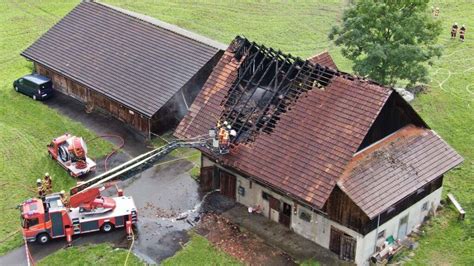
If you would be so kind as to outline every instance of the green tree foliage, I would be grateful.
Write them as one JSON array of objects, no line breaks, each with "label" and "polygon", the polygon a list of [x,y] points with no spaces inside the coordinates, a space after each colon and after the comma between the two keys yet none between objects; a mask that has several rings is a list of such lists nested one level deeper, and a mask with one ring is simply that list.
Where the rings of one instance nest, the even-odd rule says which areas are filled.
[{"label": "green tree foliage", "polygon": [[329,39],[334,41],[337,46],[341,46],[343,56],[353,61],[353,69],[357,74],[368,77],[386,85],[393,85],[398,81],[408,81],[409,86],[419,82],[427,82],[428,71],[426,63],[431,64],[431,58],[441,56],[441,46],[436,45],[437,38],[441,32],[441,22],[433,19],[427,1],[379,0],[358,0],[355,5],[345,11],[341,25],[333,27],[329,34]]}]

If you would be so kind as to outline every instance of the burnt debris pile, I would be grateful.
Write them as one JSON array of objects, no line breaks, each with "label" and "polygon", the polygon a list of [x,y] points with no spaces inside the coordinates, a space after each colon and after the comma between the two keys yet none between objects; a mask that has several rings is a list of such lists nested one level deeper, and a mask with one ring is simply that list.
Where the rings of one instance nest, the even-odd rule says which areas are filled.
[{"label": "burnt debris pile", "polygon": [[310,90],[317,89],[323,90],[330,83],[333,76],[338,74],[337,71],[288,54],[251,42],[244,38],[237,37],[231,46],[235,58],[241,62],[236,79],[223,102],[224,111],[219,121],[227,121],[237,133],[233,141],[234,144],[254,141],[259,132],[271,133],[280,119],[280,115],[289,110],[302,94]]}]

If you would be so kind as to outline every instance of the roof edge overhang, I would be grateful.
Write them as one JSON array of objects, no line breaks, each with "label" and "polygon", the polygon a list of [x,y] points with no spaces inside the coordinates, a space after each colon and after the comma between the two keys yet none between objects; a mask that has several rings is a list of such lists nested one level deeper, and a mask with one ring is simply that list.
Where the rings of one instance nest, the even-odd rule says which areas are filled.
[{"label": "roof edge overhang", "polygon": [[105,94],[102,92],[98,90],[92,85],[90,85],[84,82],[77,78],[67,74],[62,71],[56,67],[50,66],[49,64],[41,62],[41,60],[38,60],[27,55],[26,55],[23,50],[20,55],[31,61],[35,62],[44,66],[70,79],[75,82],[92,90],[98,93],[111,100],[116,102],[121,105],[126,107],[131,110],[141,115],[142,115],[148,119],[151,119],[154,114],[159,111],[159,109],[155,111],[156,112],[150,115],[141,111],[138,110],[120,101],[120,100]]},{"label": "roof edge overhang", "polygon": [[287,196],[303,205],[308,208],[319,213],[326,215],[327,214],[323,211],[324,203],[322,206],[318,206],[315,204],[307,201],[300,197],[289,192],[283,190],[273,185],[259,177],[246,172],[242,170],[226,164],[224,163],[213,155],[206,149],[198,148],[202,154],[209,158],[216,163],[217,163],[238,173],[243,176],[250,178],[256,181],[280,194]]},{"label": "roof edge overhang", "polygon": [[164,29],[186,37],[190,39],[207,45],[215,48],[219,50],[226,50],[228,46],[224,44],[219,42],[203,36],[191,31],[182,28],[172,24],[168,23],[152,17],[142,14],[118,7],[106,3],[98,2],[94,2],[96,3],[128,15]]}]

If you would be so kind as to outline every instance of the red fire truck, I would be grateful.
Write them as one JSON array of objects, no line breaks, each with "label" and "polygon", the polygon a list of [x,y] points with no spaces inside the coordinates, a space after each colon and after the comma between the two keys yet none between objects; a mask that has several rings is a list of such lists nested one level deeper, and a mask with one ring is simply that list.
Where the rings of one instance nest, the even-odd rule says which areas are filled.
[{"label": "red fire truck", "polygon": [[87,157],[87,147],[83,139],[66,133],[65,134],[54,139],[52,141],[48,146],[48,152],[51,158],[59,163],[63,167],[67,170],[70,175],[74,177],[78,177],[86,174],[96,169],[96,164],[94,161]]},{"label": "red fire truck", "polygon": [[52,238],[68,237],[70,243],[72,235],[80,234],[102,230],[104,232],[108,232],[115,228],[126,226],[128,221],[130,225],[137,223],[137,210],[133,198],[128,196],[124,196],[120,189],[117,197],[104,197],[99,194],[103,188],[92,188],[71,196],[69,203],[64,195],[59,193],[54,193],[46,196],[42,199],[35,198],[27,200],[20,205],[22,228],[23,234],[27,241],[33,242],[37,241],[42,244],[46,243]]}]

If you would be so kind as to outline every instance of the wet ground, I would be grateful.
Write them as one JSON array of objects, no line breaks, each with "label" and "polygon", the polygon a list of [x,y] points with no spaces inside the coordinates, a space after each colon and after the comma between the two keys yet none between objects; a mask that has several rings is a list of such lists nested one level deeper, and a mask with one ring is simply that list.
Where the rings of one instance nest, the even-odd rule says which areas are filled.
[{"label": "wet ground", "polygon": [[194,166],[188,161],[182,160],[149,169],[136,177],[132,180],[127,180],[124,185],[126,194],[133,196],[138,209],[139,219],[137,227],[138,237],[134,244],[133,251],[149,263],[155,263],[174,255],[176,251],[180,249],[182,245],[188,241],[187,231],[192,227],[199,218],[198,212],[201,198],[198,192],[198,183],[186,172]]},{"label": "wet ground", "polygon": [[[197,221],[199,207],[202,196],[198,192],[198,183],[186,172],[192,168],[192,164],[184,160],[164,164],[162,163],[172,158],[165,158],[155,166],[119,184],[124,190],[126,195],[132,195],[138,208],[139,220],[136,231],[137,237],[132,251],[150,263],[156,263],[173,255],[188,239],[187,232]],[[108,161],[108,170],[151,149],[143,137],[127,127],[118,120],[98,112],[88,114],[84,112],[84,106],[77,101],[58,93],[55,98],[45,102],[48,106],[81,123],[99,135],[119,135],[126,141],[122,151],[112,156]],[[126,239],[124,229],[119,229],[107,234],[101,232],[82,235],[73,238],[73,245],[80,245],[88,243],[98,243],[109,242],[118,247],[128,248],[129,243]],[[60,249],[65,247],[65,239],[56,239],[44,246],[33,243],[29,245],[32,256],[36,261]],[[24,247],[20,247],[1,257],[0,258],[0,265],[27,265]],[[104,172],[104,158],[97,160],[98,164],[96,174]],[[120,144],[117,138],[106,138],[116,145]]]},{"label": "wet ground", "polygon": [[[134,253],[149,263],[156,263],[175,254],[188,239],[187,232],[198,221],[201,197],[198,191],[198,183],[186,172],[193,167],[190,162],[183,160],[167,164],[153,167],[129,179],[117,184],[124,189],[125,194],[133,196],[138,210],[139,220],[135,231],[137,236],[133,249]],[[88,243],[98,243],[109,242],[118,247],[128,248],[129,243],[126,239],[124,229],[118,229],[110,233],[105,234],[100,232],[82,235],[74,237],[73,245],[80,245]],[[40,259],[60,249],[65,247],[65,239],[57,239],[43,246],[35,243],[29,244],[31,253],[35,261]],[[0,258],[0,265],[26,265],[25,250],[21,247]]]}]

